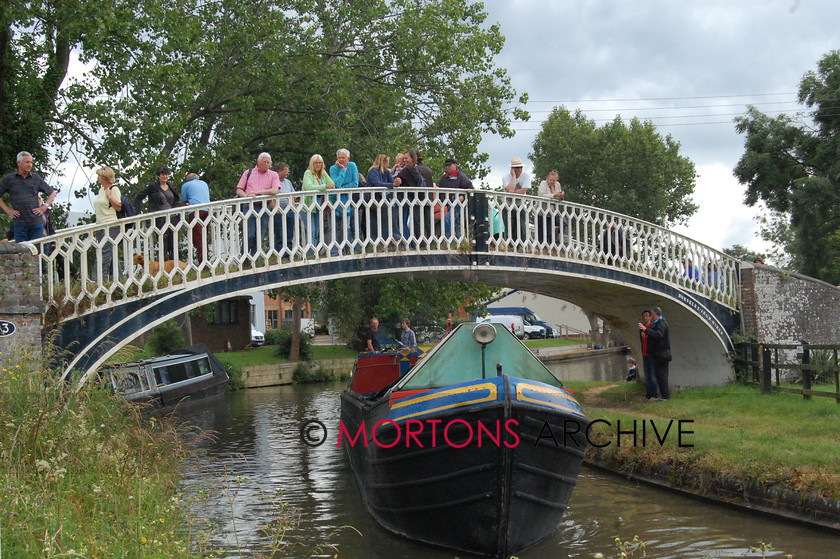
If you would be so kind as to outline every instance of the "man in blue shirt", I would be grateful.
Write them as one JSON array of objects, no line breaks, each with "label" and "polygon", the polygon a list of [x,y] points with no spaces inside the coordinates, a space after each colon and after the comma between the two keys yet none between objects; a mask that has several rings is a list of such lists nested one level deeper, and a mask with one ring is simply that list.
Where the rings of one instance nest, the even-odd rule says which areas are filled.
[{"label": "man in blue shirt", "polygon": [[[29,152],[21,151],[17,156],[17,172],[6,175],[0,183],[0,208],[13,219],[14,240],[19,243],[38,239],[44,236],[45,214],[58,193],[51,187],[38,175],[31,172],[33,165],[33,157]],[[2,198],[8,192],[12,208],[6,204]],[[42,204],[39,196],[41,192],[47,196],[46,201]]]},{"label": "man in blue shirt", "polygon": [[[356,164],[350,160],[350,151],[342,147],[336,153],[337,158],[335,164],[331,166],[329,173],[335,184],[335,189],[350,188],[357,188],[359,184],[359,174]],[[345,231],[342,238],[351,242],[355,240],[355,209],[351,203],[352,195],[340,194],[340,203],[336,205],[336,227]],[[333,246],[332,253],[337,255],[337,249]],[[340,240],[337,234],[333,236],[336,241]],[[335,202],[333,194],[330,202]]]},{"label": "man in blue shirt", "polygon": [[[196,173],[189,173],[186,178],[188,180],[183,185],[181,189],[181,197],[183,205],[195,205],[209,203],[210,199],[209,187],[205,181],[201,180]],[[209,212],[206,208],[189,214],[189,220],[191,224],[192,238],[199,264],[206,261],[207,250],[205,249],[204,232],[206,226],[208,222]]]},{"label": "man in blue shirt", "polygon": [[[291,210],[284,214],[283,211],[290,206],[291,197],[282,197],[277,200],[276,204],[277,210],[273,220],[274,236],[274,249],[279,252],[285,247],[289,250],[289,256],[291,259],[291,252],[295,244],[295,236],[297,220],[297,216],[295,212]],[[296,192],[290,180],[287,178],[289,174],[289,167],[285,162],[281,162],[276,165],[275,170],[280,178],[280,186],[277,194],[284,194]],[[272,201],[270,206],[275,207],[275,202]]]}]

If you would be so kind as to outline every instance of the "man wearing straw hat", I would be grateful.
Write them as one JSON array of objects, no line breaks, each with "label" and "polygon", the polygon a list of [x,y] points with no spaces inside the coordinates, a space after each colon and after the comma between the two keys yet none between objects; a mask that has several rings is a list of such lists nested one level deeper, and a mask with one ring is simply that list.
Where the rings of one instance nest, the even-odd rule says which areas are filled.
[{"label": "man wearing straw hat", "polygon": [[[521,215],[518,210],[521,205],[521,201],[509,199],[508,202],[502,212],[504,222],[512,241],[520,240],[524,241],[528,239],[526,230],[527,220],[527,215]],[[531,179],[529,174],[524,171],[524,165],[520,157],[515,157],[511,159],[510,170],[510,174],[505,189],[506,192],[516,194],[526,194],[531,186]]]}]

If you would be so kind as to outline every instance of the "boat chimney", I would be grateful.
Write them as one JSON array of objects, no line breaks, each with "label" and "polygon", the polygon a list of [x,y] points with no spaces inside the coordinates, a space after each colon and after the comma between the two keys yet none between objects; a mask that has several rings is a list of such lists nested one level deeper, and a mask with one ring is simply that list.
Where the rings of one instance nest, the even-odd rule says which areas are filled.
[{"label": "boat chimney", "polygon": [[503,367],[501,362],[498,362],[496,365],[497,376],[502,376],[502,369]]}]

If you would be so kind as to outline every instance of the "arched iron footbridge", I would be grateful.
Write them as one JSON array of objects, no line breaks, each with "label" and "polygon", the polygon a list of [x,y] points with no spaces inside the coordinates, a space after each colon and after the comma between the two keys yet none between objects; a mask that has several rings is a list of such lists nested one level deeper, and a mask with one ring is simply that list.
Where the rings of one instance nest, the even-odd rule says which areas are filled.
[{"label": "arched iron footbridge", "polygon": [[[39,240],[43,293],[47,306],[45,324],[56,329],[56,341],[70,356],[64,369],[89,372],[138,335],[175,316],[208,303],[259,290],[286,287],[316,281],[365,276],[388,276],[465,281],[527,290],[571,302],[604,318],[638,352],[638,321],[641,310],[660,305],[672,327],[673,382],[684,385],[718,383],[732,375],[726,356],[731,347],[730,333],[739,325],[739,262],[714,249],[656,225],[597,208],[507,193],[437,189],[358,189],[349,194],[314,195],[303,193],[222,201],[137,216],[109,224],[78,227]],[[165,237],[173,238],[173,257],[167,262]]]}]

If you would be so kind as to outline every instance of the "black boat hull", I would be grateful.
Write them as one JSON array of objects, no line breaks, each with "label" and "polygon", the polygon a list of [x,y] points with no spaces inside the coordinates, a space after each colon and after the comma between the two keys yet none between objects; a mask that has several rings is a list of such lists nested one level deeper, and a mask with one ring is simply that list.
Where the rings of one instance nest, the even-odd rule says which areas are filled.
[{"label": "black boat hull", "polygon": [[[583,457],[585,418],[559,410],[519,401],[512,397],[505,377],[505,399],[434,415],[434,421],[418,421],[411,436],[406,435],[406,424],[387,421],[390,408],[387,401],[374,401],[349,391],[342,396],[342,427],[350,437],[362,432],[353,445],[346,439],[341,441],[347,452],[361,493],[371,515],[389,531],[415,540],[490,557],[508,557],[552,535],[556,529],[571,496]],[[578,433],[562,437],[558,435],[575,429]],[[374,432],[372,426],[384,421]],[[479,445],[478,432],[484,435]]]}]

